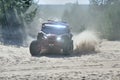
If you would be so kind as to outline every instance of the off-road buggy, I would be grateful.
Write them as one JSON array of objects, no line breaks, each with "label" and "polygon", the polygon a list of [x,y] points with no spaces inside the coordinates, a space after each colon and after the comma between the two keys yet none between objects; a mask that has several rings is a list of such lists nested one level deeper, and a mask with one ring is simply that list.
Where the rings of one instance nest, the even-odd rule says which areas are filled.
[{"label": "off-road buggy", "polygon": [[30,47],[30,52],[32,56],[35,56],[44,54],[48,53],[47,54],[55,53],[58,54],[62,54],[66,55],[72,52],[73,50],[73,45],[72,34],[71,34],[69,25],[65,22],[47,21],[49,22],[47,22],[42,24],[41,30],[40,31],[37,36],[37,40],[31,42]]}]

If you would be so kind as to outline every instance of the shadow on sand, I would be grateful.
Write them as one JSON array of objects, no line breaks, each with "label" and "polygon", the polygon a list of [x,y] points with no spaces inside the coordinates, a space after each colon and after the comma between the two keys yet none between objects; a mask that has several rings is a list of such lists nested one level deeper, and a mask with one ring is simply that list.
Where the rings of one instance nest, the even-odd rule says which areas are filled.
[{"label": "shadow on sand", "polygon": [[69,54],[55,53],[45,53],[40,55],[32,56],[33,57],[43,57],[43,56],[51,58],[64,58],[75,57],[79,57],[83,55],[87,55],[96,54],[99,52],[95,51],[88,51],[90,52],[87,51],[85,52],[74,53],[74,52]]}]

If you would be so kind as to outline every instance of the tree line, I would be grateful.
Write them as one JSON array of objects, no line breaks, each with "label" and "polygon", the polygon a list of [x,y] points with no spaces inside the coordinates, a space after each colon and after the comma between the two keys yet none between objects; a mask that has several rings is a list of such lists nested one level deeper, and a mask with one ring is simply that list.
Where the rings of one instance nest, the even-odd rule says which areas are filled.
[{"label": "tree line", "polygon": [[76,32],[82,32],[83,30],[90,29],[94,29],[100,32],[101,33],[101,37],[104,38],[108,39],[109,40],[120,40],[120,34],[119,36],[120,30],[120,10],[119,6],[120,4],[120,0],[89,0],[90,2],[89,6],[88,13],[84,13],[82,12],[84,11],[80,10],[80,6],[79,6],[78,2],[74,3],[70,9],[66,8],[66,10],[65,10],[63,15],[62,18],[63,21],[66,21],[71,24],[70,25],[71,27],[75,27],[72,29]]},{"label": "tree line", "polygon": [[31,0],[0,0],[0,41],[4,43],[5,44],[19,44],[19,45],[23,44],[23,42],[26,38],[25,23],[30,22],[31,19],[35,13],[32,13],[26,14],[27,9],[32,5],[33,1]]},{"label": "tree line", "polygon": [[[94,29],[100,32],[101,33],[101,37],[110,40],[120,40],[120,34],[119,36],[120,30],[120,10],[119,6],[120,4],[120,0],[89,0],[90,2],[90,3],[86,10],[79,5],[78,2],[77,2],[73,4],[68,4],[67,3],[66,8],[61,18],[62,18],[62,21],[68,22],[72,28],[73,31],[76,32],[81,32],[87,29]],[[30,24],[35,16],[37,11],[37,9],[33,9],[35,10],[27,14],[26,12],[30,7],[30,6],[34,4],[33,1],[34,0],[0,0],[0,41],[4,43],[5,44],[19,44],[19,45],[23,44],[26,38],[27,34],[25,27],[26,29],[26,24]],[[34,29],[33,27],[32,29]]]}]

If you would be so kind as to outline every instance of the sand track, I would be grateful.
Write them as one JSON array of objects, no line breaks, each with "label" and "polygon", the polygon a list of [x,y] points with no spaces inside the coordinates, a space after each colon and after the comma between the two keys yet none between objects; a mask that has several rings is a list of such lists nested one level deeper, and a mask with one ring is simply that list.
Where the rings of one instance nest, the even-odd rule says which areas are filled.
[{"label": "sand track", "polygon": [[120,80],[120,42],[104,41],[99,46],[99,52],[95,53],[94,52],[90,54],[82,55],[60,56],[49,56],[35,57],[31,57],[31,56],[29,53],[29,52],[28,48],[24,48],[22,47],[18,48],[16,47],[6,46],[0,45],[0,80]]}]

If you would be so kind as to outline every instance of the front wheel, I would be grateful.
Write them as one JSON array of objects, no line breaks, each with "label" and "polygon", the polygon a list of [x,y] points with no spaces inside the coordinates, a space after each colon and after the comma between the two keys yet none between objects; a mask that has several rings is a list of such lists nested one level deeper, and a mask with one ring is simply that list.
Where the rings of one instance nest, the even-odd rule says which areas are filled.
[{"label": "front wheel", "polygon": [[68,44],[67,43],[63,49],[63,53],[64,55],[68,55],[72,53],[73,51],[73,41],[71,40]]},{"label": "front wheel", "polygon": [[41,50],[41,48],[38,41],[32,41],[29,48],[30,50],[30,52],[32,56],[36,56],[39,55],[39,54]]}]

